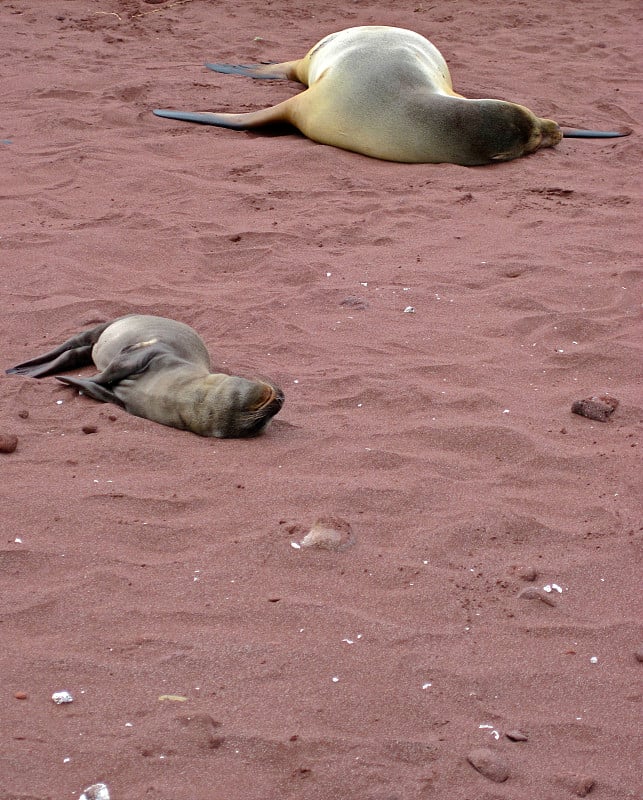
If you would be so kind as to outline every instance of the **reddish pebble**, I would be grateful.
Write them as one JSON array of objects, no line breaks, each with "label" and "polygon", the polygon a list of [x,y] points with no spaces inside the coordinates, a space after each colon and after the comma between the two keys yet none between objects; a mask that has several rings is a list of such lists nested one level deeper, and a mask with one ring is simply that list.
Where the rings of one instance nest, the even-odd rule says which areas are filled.
[{"label": "reddish pebble", "polygon": [[26,700],[28,697],[27,693],[23,691],[19,691],[14,694],[15,699],[22,700]]},{"label": "reddish pebble", "polygon": [[6,453],[8,454],[12,453],[16,450],[18,442],[18,437],[14,434],[0,434],[0,453]]},{"label": "reddish pebble", "polygon": [[586,797],[592,790],[595,784],[595,781],[592,777],[578,774],[566,774],[558,776],[557,783],[565,787],[574,794],[579,797]]},{"label": "reddish pebble", "polygon": [[573,413],[577,414],[596,421],[607,422],[612,414],[618,406],[619,402],[616,398],[604,395],[582,399],[574,402],[571,409]]},{"label": "reddish pebble", "polygon": [[22,419],[27,419],[29,416],[29,411],[25,409],[22,410],[18,412],[18,416]]},{"label": "reddish pebble", "polygon": [[351,308],[357,310],[366,310],[368,307],[368,303],[363,299],[357,296],[348,296],[340,302],[340,306]]},{"label": "reddish pebble", "polygon": [[509,768],[499,755],[489,748],[476,748],[467,755],[467,759],[472,766],[481,774],[491,780],[500,783],[506,781],[509,776]]},{"label": "reddish pebble", "polygon": [[528,736],[521,731],[515,728],[515,730],[507,731],[505,734],[506,737],[512,741],[517,742],[524,742],[528,741]]},{"label": "reddish pebble", "polygon": [[573,789],[578,797],[586,797],[591,791],[594,785],[595,781],[590,777],[580,777],[576,779]]},{"label": "reddish pebble", "polygon": [[636,659],[640,662],[643,662],[643,647],[640,647],[636,650],[635,655]]},{"label": "reddish pebble", "polygon": [[97,426],[93,425],[85,425],[83,426],[82,427],[82,432],[86,434],[91,434],[96,433],[98,429]]}]

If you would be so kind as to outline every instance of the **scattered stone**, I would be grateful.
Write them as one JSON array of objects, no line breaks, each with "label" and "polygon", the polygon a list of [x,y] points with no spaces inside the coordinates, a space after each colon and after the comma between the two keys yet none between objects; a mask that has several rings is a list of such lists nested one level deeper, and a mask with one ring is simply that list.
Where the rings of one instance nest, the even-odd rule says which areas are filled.
[{"label": "scattered stone", "polygon": [[15,699],[21,700],[25,700],[28,699],[28,695],[26,692],[22,691],[16,691],[14,695]]},{"label": "scattered stone", "polygon": [[300,542],[301,548],[311,548],[333,550],[340,550],[352,543],[352,532],[350,524],[346,521],[338,518],[330,517],[324,517],[318,519],[309,531]]},{"label": "scattered stone", "polygon": [[189,699],[186,696],[169,694],[165,694],[159,696],[158,700],[162,702],[166,701],[173,702],[185,702]]},{"label": "scattered stone", "polygon": [[71,694],[67,691],[57,691],[52,694],[52,699],[54,703],[59,704],[65,704],[73,702],[73,698]]},{"label": "scattered stone", "polygon": [[472,750],[467,756],[468,762],[481,774],[485,777],[495,782],[501,783],[507,780],[509,776],[509,770],[508,766],[500,756],[490,748],[484,748],[483,747]]},{"label": "scattered stone", "polygon": [[340,302],[340,306],[351,308],[357,310],[366,310],[368,307],[368,303],[360,297],[356,296],[348,296]]},{"label": "scattered stone", "polygon": [[22,419],[27,419],[29,416],[29,411],[25,409],[22,410],[18,412],[18,417]]},{"label": "scattered stone", "polygon": [[105,783],[97,783],[85,789],[78,800],[110,800],[109,792]]},{"label": "scattered stone", "polygon": [[0,453],[5,453],[9,454],[14,452],[17,449],[18,439],[17,435],[8,433],[4,433],[0,435]]},{"label": "scattered stone", "polygon": [[636,659],[640,662],[643,662],[643,646],[641,647],[640,647],[636,650],[635,655]]},{"label": "scattered stone", "polygon": [[615,398],[608,395],[600,395],[575,401],[572,405],[571,412],[596,421],[607,422],[612,414],[619,405],[619,401]]},{"label": "scattered stone", "polygon": [[592,790],[595,784],[595,780],[590,776],[575,774],[565,774],[557,776],[557,782],[579,797],[586,797]]},{"label": "scattered stone", "polygon": [[522,566],[517,568],[517,576],[522,580],[527,582],[531,582],[535,581],[538,576],[538,572],[536,568],[532,566]]},{"label": "scattered stone", "polygon": [[528,736],[518,729],[505,732],[505,736],[510,740],[516,742],[524,742],[528,741]]},{"label": "scattered stone", "polygon": [[97,426],[93,425],[83,425],[82,428],[82,432],[85,434],[92,434],[97,432],[98,430]]},{"label": "scattered stone", "polygon": [[538,600],[550,606],[555,607],[556,603],[551,594],[549,594],[535,586],[530,586],[523,589],[518,595],[519,599],[534,600]]}]

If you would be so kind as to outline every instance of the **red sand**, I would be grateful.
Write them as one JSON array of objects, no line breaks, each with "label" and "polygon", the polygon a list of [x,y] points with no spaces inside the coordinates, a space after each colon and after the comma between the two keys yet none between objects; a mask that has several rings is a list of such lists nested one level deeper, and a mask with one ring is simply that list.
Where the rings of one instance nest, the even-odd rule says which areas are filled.
[{"label": "red sand", "polygon": [[[635,312],[640,248],[638,4],[631,1],[410,3],[394,13],[387,2],[311,3],[108,0],[17,0],[1,4],[2,54],[2,367],[33,357],[93,321],[134,311],[173,316],[197,327],[223,370],[272,376],[286,391],[286,405],[265,437],[254,440],[205,440],[82,398],[54,381],[1,376],[0,432],[19,435],[17,451],[2,455],[1,799],[77,798],[88,785],[104,780],[113,800],[497,800],[556,800],[590,793],[597,800],[638,797],[639,617],[635,588],[639,507],[636,445],[640,341]],[[241,110],[266,106],[299,90],[287,82],[259,82],[206,72],[202,61],[292,60],[332,30],[373,22],[411,27],[434,40],[449,62],[457,91],[513,99],[571,126],[635,128],[628,140],[572,141],[511,163],[485,168],[387,163],[316,144],[298,135],[264,136],[171,122],[153,117],[152,107]],[[319,516],[350,524],[353,544],[341,550],[294,549]],[[606,391],[621,401],[607,424],[570,414],[572,401]],[[507,765],[509,779],[497,784],[474,770],[466,756],[481,746]],[[75,702],[57,707],[50,694],[70,690]],[[504,734],[518,728],[528,741],[512,742]],[[563,592],[533,592],[555,582]]]}]

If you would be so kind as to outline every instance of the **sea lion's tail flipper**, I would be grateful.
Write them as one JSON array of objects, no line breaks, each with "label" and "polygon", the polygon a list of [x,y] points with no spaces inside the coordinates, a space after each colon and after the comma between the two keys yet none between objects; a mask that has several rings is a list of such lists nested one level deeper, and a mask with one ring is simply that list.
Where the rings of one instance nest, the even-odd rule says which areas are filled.
[{"label": "sea lion's tail flipper", "polygon": [[86,331],[81,332],[47,353],[6,370],[6,374],[18,374],[38,378],[75,368],[92,364],[92,348],[102,333],[112,322],[105,322]]},{"label": "sea lion's tail flipper", "polygon": [[240,65],[213,63],[205,63],[206,68],[219,73],[244,76],[256,79],[264,79],[268,80],[277,79],[282,79],[299,80],[296,74],[296,66],[300,60],[287,62],[252,65]]},{"label": "sea lion's tail flipper", "polygon": [[627,136],[632,133],[632,129],[626,129],[622,131],[613,131],[591,130],[562,127],[563,135],[564,138],[614,138]]}]

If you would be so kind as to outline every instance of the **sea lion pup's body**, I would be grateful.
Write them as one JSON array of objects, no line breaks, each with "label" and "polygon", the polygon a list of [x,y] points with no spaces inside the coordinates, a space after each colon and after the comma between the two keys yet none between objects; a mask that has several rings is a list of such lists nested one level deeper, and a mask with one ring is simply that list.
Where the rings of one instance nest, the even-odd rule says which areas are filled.
[{"label": "sea lion pup's body", "polygon": [[191,113],[157,110],[156,115],[239,129],[254,128],[276,122],[289,122],[312,140],[382,159],[403,162],[447,162],[471,166],[509,160],[558,143],[562,137],[561,129],[552,120],[540,119],[523,106],[493,99],[470,100],[454,92],[447,64],[437,48],[422,36],[409,30],[383,26],[361,26],[328,35],[312,48],[303,59],[278,64],[247,67],[213,64],[206,65],[216,71],[262,78],[289,78],[307,85],[307,90],[271,108],[243,114],[209,113]]},{"label": "sea lion pup's body", "polygon": [[254,435],[261,432],[283,404],[283,393],[275,386],[266,382],[210,372],[210,359],[206,347],[196,331],[183,323],[160,317],[144,315],[129,315],[100,325],[76,335],[48,353],[7,370],[11,374],[21,374],[38,378],[94,363],[100,373],[88,379],[57,377],[61,382],[76,387],[97,400],[114,403],[126,409],[129,413],[204,436],[235,437]]}]

